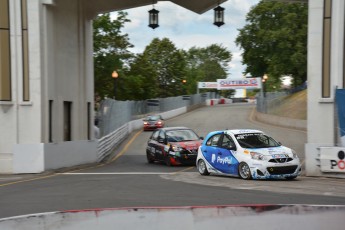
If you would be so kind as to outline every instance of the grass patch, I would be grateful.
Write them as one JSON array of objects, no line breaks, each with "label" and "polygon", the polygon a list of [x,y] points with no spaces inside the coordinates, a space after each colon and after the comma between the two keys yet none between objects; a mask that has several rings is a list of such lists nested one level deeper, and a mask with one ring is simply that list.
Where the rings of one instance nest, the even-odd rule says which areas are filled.
[{"label": "grass patch", "polygon": [[307,90],[303,90],[303,91],[298,92],[291,95],[287,96],[276,105],[273,109],[269,111],[269,114],[271,114],[279,116],[292,118],[296,119],[305,120],[307,119]]}]

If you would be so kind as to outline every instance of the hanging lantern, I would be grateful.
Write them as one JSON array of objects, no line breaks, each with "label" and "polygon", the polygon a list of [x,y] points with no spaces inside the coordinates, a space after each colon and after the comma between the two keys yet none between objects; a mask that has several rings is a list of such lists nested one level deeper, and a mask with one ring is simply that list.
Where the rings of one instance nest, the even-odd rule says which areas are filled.
[{"label": "hanging lantern", "polygon": [[158,15],[159,11],[154,9],[151,10],[147,12],[149,12],[149,25],[147,25],[153,29],[157,28],[158,26],[159,28],[158,21]]},{"label": "hanging lantern", "polygon": [[224,21],[224,10],[226,10],[222,7],[220,6],[216,6],[218,7],[214,8],[214,22],[213,24],[219,27],[225,24]]}]

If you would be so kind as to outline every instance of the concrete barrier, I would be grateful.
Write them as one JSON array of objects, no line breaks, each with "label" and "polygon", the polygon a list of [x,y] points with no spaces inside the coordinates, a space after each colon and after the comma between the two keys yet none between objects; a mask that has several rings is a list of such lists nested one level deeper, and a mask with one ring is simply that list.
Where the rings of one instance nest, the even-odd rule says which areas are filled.
[{"label": "concrete barrier", "polygon": [[286,117],[277,116],[275,115],[262,113],[258,112],[255,109],[254,119],[261,122],[279,126],[289,128],[305,131],[307,130],[307,121],[305,120],[294,119]]},{"label": "concrete barrier", "polygon": [[206,105],[209,106],[211,106],[219,104],[219,99],[207,99],[206,101]]},{"label": "concrete barrier", "polygon": [[88,230],[100,229],[105,230],[109,229],[134,230],[144,229],[157,230],[167,230],[186,229],[190,230],[231,229],[258,229],[271,230],[275,229],[284,230],[298,229],[309,230],[322,230],[326,229],[339,230],[343,230],[345,226],[345,206],[288,205],[254,205],[252,206],[222,206],[200,207],[146,208],[130,208],[108,209],[82,210],[44,213],[0,219],[0,229],[9,230],[75,230],[79,229]]}]

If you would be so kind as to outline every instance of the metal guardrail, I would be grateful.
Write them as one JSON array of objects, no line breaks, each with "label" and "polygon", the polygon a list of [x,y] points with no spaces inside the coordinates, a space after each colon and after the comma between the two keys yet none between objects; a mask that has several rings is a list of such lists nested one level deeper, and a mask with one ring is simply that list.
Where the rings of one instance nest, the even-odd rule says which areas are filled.
[{"label": "metal guardrail", "polygon": [[130,132],[128,123],[118,129],[107,135],[98,140],[98,153],[97,157],[98,161],[99,162],[106,158],[116,147],[117,146],[128,136]]}]

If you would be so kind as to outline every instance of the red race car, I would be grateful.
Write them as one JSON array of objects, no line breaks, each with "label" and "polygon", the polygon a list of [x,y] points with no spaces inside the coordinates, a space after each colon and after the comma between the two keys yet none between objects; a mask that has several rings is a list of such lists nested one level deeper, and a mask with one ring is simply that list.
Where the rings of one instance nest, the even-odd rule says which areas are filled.
[{"label": "red race car", "polygon": [[163,128],[164,126],[164,120],[161,115],[150,115],[143,119],[144,124],[143,125],[143,130],[145,131],[150,130],[154,130],[159,128]]},{"label": "red race car", "polygon": [[188,128],[184,127],[165,127],[157,130],[153,132],[147,143],[146,153],[147,155],[147,160],[150,164],[156,161],[164,162],[167,166],[176,165],[195,165],[198,149],[202,142],[203,138],[198,136],[194,131]]}]

